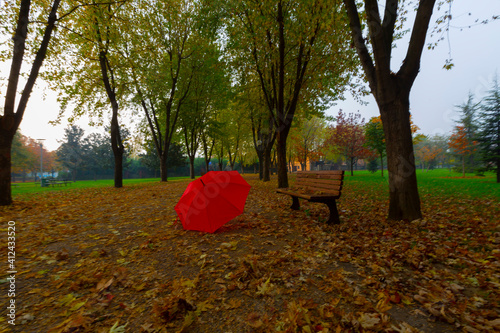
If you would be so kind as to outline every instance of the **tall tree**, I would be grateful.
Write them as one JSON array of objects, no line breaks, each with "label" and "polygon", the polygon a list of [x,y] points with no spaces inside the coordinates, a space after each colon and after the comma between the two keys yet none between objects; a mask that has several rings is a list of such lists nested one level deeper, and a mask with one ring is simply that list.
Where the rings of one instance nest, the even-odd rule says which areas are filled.
[{"label": "tall tree", "polygon": [[[352,77],[346,73],[355,66],[349,45],[343,12],[339,1],[308,1],[278,0],[261,2],[246,0],[238,1],[227,1],[228,12],[233,14],[228,27],[231,46],[246,65],[242,70],[253,72],[258,78],[266,106],[276,131],[278,178],[278,188],[288,187],[286,148],[287,138],[299,103],[310,103],[319,106],[333,97],[337,97]],[[336,61],[327,61],[331,57],[335,57]]]},{"label": "tall tree", "polygon": [[[4,33],[12,35],[12,60],[5,98],[3,115],[0,115],[0,205],[9,205],[12,203],[11,186],[11,149],[14,136],[22,120],[30,95],[32,92],[40,70],[45,59],[54,28],[57,20],[57,12],[60,4],[60,0],[51,1],[51,6],[47,8],[32,8],[31,0],[20,0],[19,7],[1,6],[0,13],[2,20],[7,20],[13,16],[11,10],[19,8],[15,22],[15,32],[8,28],[10,24],[5,24],[6,29]],[[28,28],[42,23],[40,30],[44,32],[32,43],[36,46],[31,50],[35,55],[26,83],[22,91],[19,101],[16,107],[16,96],[19,89],[19,79],[21,75],[21,67],[25,58],[26,43],[28,35]],[[30,13],[36,12],[49,13],[47,17],[40,17],[40,20],[35,21],[30,21]],[[39,31],[39,29],[34,28],[35,31]]]},{"label": "tall tree", "polygon": [[239,76],[239,83],[238,87],[239,91],[237,95],[239,105],[241,110],[248,110],[248,114],[250,121],[250,127],[253,145],[258,159],[259,169],[259,179],[263,181],[270,181],[271,158],[271,154],[276,138],[276,128],[272,117],[268,111],[265,103],[264,96],[256,75],[251,73],[247,73],[243,71]]},{"label": "tall tree", "polygon": [[316,161],[323,155],[322,150],[326,138],[327,128],[325,120],[318,117],[314,116],[309,119],[302,119],[296,128],[292,128],[291,135],[291,145],[294,149],[294,154],[301,165],[301,170],[306,170],[307,162]]},{"label": "tall tree", "polygon": [[57,151],[57,157],[61,165],[71,172],[72,180],[76,181],[78,175],[85,167],[86,161],[85,157],[87,154],[88,146],[84,139],[84,131],[80,127],[73,125],[65,129],[65,132],[62,144]]},{"label": "tall tree", "polygon": [[205,128],[221,109],[225,107],[231,89],[226,71],[226,64],[221,60],[222,56],[218,47],[213,41],[200,38],[199,42],[204,43],[203,49],[193,54],[191,60],[195,68],[192,79],[191,88],[191,93],[187,96],[186,101],[183,105],[180,117],[180,127],[183,133],[183,138],[190,164],[190,177],[194,180],[194,163],[195,157],[202,140],[202,134]]},{"label": "tall tree", "polygon": [[367,147],[377,152],[379,156],[381,163],[381,176],[384,177],[384,159],[386,152],[385,137],[384,133],[383,126],[380,116],[378,117],[372,117],[365,126],[365,138]]},{"label": "tall tree", "polygon": [[[469,92],[466,102],[456,106],[456,108],[460,114],[460,118],[457,122],[457,125],[463,128],[465,135],[464,140],[472,145],[472,144],[476,139],[478,132],[479,126],[478,119],[478,114],[480,103],[474,100],[474,95]],[[463,165],[467,172],[473,172],[477,167],[478,162],[475,151],[472,147],[469,147],[470,154],[468,152],[467,158],[463,161]]]},{"label": "tall tree", "polygon": [[[426,170],[428,171],[432,164],[436,161],[438,157],[444,150],[440,147],[432,140],[428,136],[423,136],[422,140],[415,145],[416,151],[416,157],[420,162],[422,166],[422,170]],[[427,168],[424,167],[427,165]]]},{"label": "tall tree", "polygon": [[[380,14],[379,3],[375,0],[364,0],[364,12],[360,15],[356,0],[343,0],[349,19],[353,44],[357,52],[370,88],[379,108],[384,128],[389,176],[390,194],[390,200],[388,218],[394,220],[414,220],[422,217],[417,181],[410,122],[410,105],[409,98],[411,89],[419,71],[421,57],[430,20],[436,0],[425,0],[419,1],[408,47],[405,58],[399,70],[395,71],[391,70],[391,56],[396,36],[396,25],[404,8],[399,8],[402,2],[398,0],[385,0],[383,18]],[[365,18],[368,32],[367,38],[363,34],[364,28],[361,17]]]},{"label": "tall tree", "polygon": [[67,105],[71,103],[73,107],[73,119],[83,114],[102,120],[111,107],[111,118],[110,125],[111,131],[110,144],[114,159],[114,186],[118,188],[123,186],[123,167],[124,147],[119,122],[120,101],[124,103],[127,93],[128,74],[124,75],[123,60],[120,56],[120,47],[125,36],[121,33],[126,25],[121,14],[128,0],[109,1],[105,0],[94,0],[85,6],[79,7],[65,25],[64,29],[67,45],[74,52],[65,52],[59,67],[47,75],[55,87],[61,90],[61,114],[65,110]]},{"label": "tall tree", "polygon": [[133,37],[127,47],[127,60],[131,65],[131,72],[135,82],[136,99],[143,111],[160,159],[161,181],[167,181],[167,164],[169,147],[178,128],[178,122],[182,107],[190,93],[191,85],[196,65],[195,53],[200,51],[198,41],[202,34],[200,27],[201,3],[184,0],[170,0],[168,1],[140,1],[130,13],[130,20],[134,26]]},{"label": "tall tree", "polygon": [[471,154],[475,152],[477,143],[476,141],[470,141],[467,134],[467,129],[463,126],[456,126],[454,131],[451,135],[448,143],[450,148],[461,158],[461,162],[462,170],[463,177],[465,177],[466,167],[466,160]]},{"label": "tall tree", "polygon": [[478,136],[479,146],[482,158],[487,168],[496,171],[496,175],[497,183],[500,183],[500,88],[498,80],[498,76],[495,76],[492,87],[489,91],[487,96],[483,100],[481,104],[480,120],[481,128]]},{"label": "tall tree", "polygon": [[350,167],[351,176],[353,176],[354,165],[357,163],[358,159],[363,158],[369,154],[365,146],[364,124],[364,120],[359,112],[355,113],[350,113],[347,115],[340,110],[336,119],[336,126],[330,128],[330,136],[327,140],[327,144],[331,146],[333,150],[345,157],[346,161]]},{"label": "tall tree", "polygon": [[25,176],[27,170],[31,170],[31,166],[35,163],[37,159],[35,154],[28,148],[28,139],[26,136],[22,135],[20,131],[17,131],[14,137],[12,147],[12,170],[11,168],[13,174],[21,174]]}]

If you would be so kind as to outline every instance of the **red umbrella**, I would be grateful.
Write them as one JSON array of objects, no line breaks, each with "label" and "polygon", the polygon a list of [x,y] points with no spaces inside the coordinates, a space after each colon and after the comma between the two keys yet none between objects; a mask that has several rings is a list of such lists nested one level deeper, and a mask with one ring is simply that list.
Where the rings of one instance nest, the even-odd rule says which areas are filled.
[{"label": "red umbrella", "polygon": [[184,229],[189,230],[193,230],[204,231],[212,233],[226,223],[242,213],[245,205],[246,199],[250,190],[250,186],[237,171],[211,171],[190,183],[175,207],[175,209],[183,225]]}]

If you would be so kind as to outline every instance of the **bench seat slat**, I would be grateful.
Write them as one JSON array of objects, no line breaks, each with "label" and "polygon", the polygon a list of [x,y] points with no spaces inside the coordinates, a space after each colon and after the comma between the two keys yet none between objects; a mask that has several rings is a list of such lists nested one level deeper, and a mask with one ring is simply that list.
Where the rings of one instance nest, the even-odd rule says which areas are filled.
[{"label": "bench seat slat", "polygon": [[329,175],[325,175],[319,176],[315,174],[307,174],[305,175],[297,176],[297,180],[301,180],[306,179],[306,180],[311,179],[325,179],[338,180],[342,180],[344,176],[340,175],[333,174]]},{"label": "bench seat slat", "polygon": [[297,176],[301,176],[305,174],[328,175],[333,175],[331,174],[339,175],[343,175],[344,173],[344,171],[340,170],[327,170],[323,171],[301,171],[297,172]]},{"label": "bench seat slat", "polygon": [[322,195],[339,196],[340,194],[341,193],[339,188],[318,187],[309,186],[306,189],[305,187],[305,192],[311,192],[311,196],[312,194],[317,195]]},{"label": "bench seat slat", "polygon": [[297,197],[308,200],[314,200],[332,198],[332,199],[339,198],[340,196],[340,192],[317,193],[309,193],[311,194],[305,193],[297,192],[297,190],[292,188],[287,188],[289,189],[278,189],[277,192],[279,193],[286,194],[288,195]]},{"label": "bench seat slat", "polygon": [[312,184],[319,186],[336,187],[341,187],[343,183],[341,180],[334,180],[316,179],[310,179],[306,180],[298,180],[296,181],[296,185],[300,185],[305,184],[303,185]]}]

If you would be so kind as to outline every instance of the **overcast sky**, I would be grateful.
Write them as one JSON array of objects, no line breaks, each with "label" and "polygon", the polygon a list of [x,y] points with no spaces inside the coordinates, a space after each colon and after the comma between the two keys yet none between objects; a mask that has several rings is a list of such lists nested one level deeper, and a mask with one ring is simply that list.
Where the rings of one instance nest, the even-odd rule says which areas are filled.
[{"label": "overcast sky", "polygon": [[[455,124],[454,121],[457,117],[456,106],[464,103],[470,91],[480,100],[491,86],[492,80],[496,72],[500,73],[500,20],[492,21],[486,25],[478,25],[468,28],[474,22],[475,18],[486,19],[500,14],[500,0],[455,0],[452,9],[453,19],[449,37],[434,50],[424,50],[421,63],[421,69],[412,89],[410,105],[414,123],[420,127],[422,133],[430,135],[439,134],[449,134]],[[47,149],[54,150],[59,146],[58,140],[62,139],[67,123],[64,119],[60,125],[52,126],[48,122],[56,119],[59,109],[55,93],[46,90],[44,99],[43,83],[39,82],[29,101],[27,109],[20,127],[23,134],[36,139],[45,139],[44,144]],[[354,112],[359,110],[366,119],[380,114],[372,96],[364,98],[369,104],[365,106],[357,103],[352,98],[339,102],[328,111],[328,115],[336,115],[340,108],[345,112]],[[393,53],[393,70],[397,71],[405,54],[407,41],[401,40]],[[5,94],[5,82],[10,64],[0,64],[0,77],[3,82],[1,89],[3,98]],[[87,127],[88,119],[79,119],[76,124],[84,128],[87,134],[93,131],[103,131]],[[444,70],[443,67],[450,51],[455,67],[451,70]],[[432,38],[428,35],[427,42],[435,41],[436,37]]]}]

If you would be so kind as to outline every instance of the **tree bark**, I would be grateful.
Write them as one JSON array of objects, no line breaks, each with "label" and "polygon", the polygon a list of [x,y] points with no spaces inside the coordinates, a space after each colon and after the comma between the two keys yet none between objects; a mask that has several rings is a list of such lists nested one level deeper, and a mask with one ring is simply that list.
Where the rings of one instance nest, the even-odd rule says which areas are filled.
[{"label": "tree bark", "polygon": [[387,164],[389,175],[390,198],[389,211],[389,219],[396,220],[407,220],[411,221],[422,217],[417,182],[411,128],[409,120],[409,92],[405,95],[401,96],[396,100],[380,106],[381,116],[384,126],[385,139],[387,148]]},{"label": "tree bark", "polygon": [[286,134],[281,131],[277,135],[277,162],[278,184],[278,188],[288,188],[288,172],[286,154],[286,150],[287,132]]},{"label": "tree bark", "polygon": [[[499,183],[500,183],[500,157],[497,158],[496,171],[496,182]],[[500,154],[498,155],[499,157],[500,155]]]},{"label": "tree bark", "polygon": [[123,161],[124,147],[121,138],[120,131],[117,114],[118,114],[118,105],[115,100],[113,108],[113,113],[111,125],[111,141],[112,149],[114,157],[114,187],[119,188],[123,187]]},{"label": "tree bark", "polygon": [[263,166],[262,170],[263,176],[262,181],[266,182],[270,181],[271,169],[271,163],[272,157],[271,159],[272,145],[271,147],[267,147],[264,149],[263,156]]},{"label": "tree bark", "polygon": [[[112,107],[111,132],[111,144],[114,157],[114,188],[121,188],[123,185],[123,159],[124,147],[122,142],[118,120],[118,114],[119,106],[116,98],[115,87],[112,87],[112,81],[114,81],[113,72],[108,62],[106,51],[102,50],[99,55],[99,59],[103,83]],[[109,76],[108,71],[111,75],[111,81]]]},{"label": "tree bark", "polygon": [[264,163],[263,152],[261,151],[262,152],[257,152],[258,156],[259,170],[259,180],[261,180],[262,181],[264,177],[264,166],[263,168]]},{"label": "tree bark", "polygon": [[194,162],[194,154],[193,156],[189,156],[190,166],[190,179],[195,179],[195,175]]},{"label": "tree bark", "polygon": [[[14,135],[10,131],[4,130],[4,125],[2,122],[2,129],[0,132],[0,205],[9,205],[12,203],[11,188],[11,151],[12,143]],[[2,121],[5,119],[1,119]]]},{"label": "tree bark", "polygon": [[13,138],[21,122],[31,93],[46,55],[48,47],[57,18],[57,11],[61,0],[54,0],[48,19],[44,34],[38,50],[25,86],[22,92],[16,112],[14,112],[20,72],[24,56],[27,33],[29,21],[29,16],[31,0],[22,0],[20,4],[19,15],[15,34],[13,38],[14,42],[13,56],[5,98],[4,111],[4,115],[0,117],[0,206],[9,205],[12,203],[11,182],[11,153]]},{"label": "tree bark", "polygon": [[383,156],[384,155],[380,154],[381,158],[381,176],[384,177],[384,167],[383,160]]},{"label": "tree bark", "polygon": [[[352,38],[370,87],[371,91],[375,98],[381,114],[386,142],[390,191],[390,201],[388,219],[395,220],[414,220],[422,217],[415,170],[415,165],[410,125],[409,102],[409,94],[420,67],[420,61],[431,16],[434,8],[435,0],[420,0],[418,6],[409,44],[405,58],[398,72],[394,73],[390,68],[391,56],[395,28],[398,12],[399,0],[387,0],[383,20],[380,16],[377,0],[364,0],[369,37],[365,39],[358,11],[355,0],[343,0],[348,15]],[[366,45],[366,40],[370,40],[372,51]]]},{"label": "tree bark", "polygon": [[168,180],[168,173],[167,160],[167,156],[166,152],[163,152],[160,156],[160,176],[161,182],[167,182]]}]

